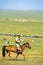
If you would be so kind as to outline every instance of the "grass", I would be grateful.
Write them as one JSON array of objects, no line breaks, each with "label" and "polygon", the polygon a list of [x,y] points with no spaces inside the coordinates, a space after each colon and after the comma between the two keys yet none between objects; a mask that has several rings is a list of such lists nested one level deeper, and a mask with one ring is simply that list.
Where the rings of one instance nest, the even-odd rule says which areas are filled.
[{"label": "grass", "polygon": [[[18,60],[13,60],[8,57],[8,55],[6,56],[5,60],[2,59],[2,54],[1,54],[2,53],[2,47],[3,47],[3,45],[5,45],[5,42],[6,42],[5,40],[2,39],[5,38],[11,42],[11,44],[15,45],[15,37],[11,37],[11,36],[3,36],[3,35],[0,35],[0,65],[19,65],[20,64],[20,65],[43,65],[43,38],[25,38],[25,37],[23,37],[24,40],[25,42],[28,41],[30,44],[31,45],[31,49],[29,49],[27,48],[24,50],[24,53],[26,58],[24,62],[23,57],[21,55],[18,57]],[[40,36],[40,35],[43,35],[43,22],[15,22],[15,21],[6,20],[6,19],[5,20],[2,20],[0,19],[0,32],[2,32],[2,33],[11,33],[11,34],[17,34],[20,33],[20,34],[24,34],[24,35],[39,35]],[[39,16],[36,17],[36,18],[33,17],[33,19],[37,19],[37,17],[39,17],[38,19],[40,18],[41,21],[42,17],[40,17],[42,14]],[[15,56],[16,54],[11,54],[12,58],[15,58]],[[6,16],[2,16],[2,19],[5,17],[5,18],[7,18],[7,17],[6,17],[7,15]],[[11,18],[12,16],[10,17],[10,15],[8,15],[8,19],[9,17]],[[23,15],[23,17],[27,15]],[[40,12],[38,13],[38,16]],[[3,15],[2,13],[1,15]],[[34,13],[37,14],[34,12]],[[28,17],[26,18],[27,19]],[[20,43],[23,44],[23,43]],[[43,12],[43,11],[42,11]],[[18,13],[18,12],[17,13]],[[33,13],[33,12],[32,12]],[[10,13],[9,14],[10,14]],[[23,13],[22,13],[23,14]],[[5,14],[4,14],[5,15]],[[32,14],[33,15],[33,14]],[[14,17],[14,16],[13,16]],[[18,16],[17,16],[18,17]],[[33,41],[32,41],[33,40]]]},{"label": "grass", "polygon": [[[23,38],[24,40],[29,42],[32,48],[31,49],[31,50],[26,48],[24,52],[25,56],[26,56],[26,60],[24,61],[22,56],[18,57],[19,60],[11,60],[7,55],[5,60],[3,60],[1,55],[0,58],[1,56],[0,61],[0,65],[7,65],[5,64],[10,65],[20,65],[18,64],[23,65],[43,65],[43,38],[38,38],[40,39],[34,38],[36,39],[32,38]],[[27,35],[43,35],[43,22],[27,22],[23,23],[25,22],[21,22],[7,21],[0,21],[0,32],[7,33],[11,33],[12,35],[12,33],[16,34],[19,33]],[[15,37],[5,36],[1,36],[0,34],[0,55],[2,51],[2,47],[4,43],[5,46],[5,41],[2,39],[5,38],[11,42],[12,42],[13,45],[15,45],[14,41],[15,39]],[[12,58],[15,58],[15,54],[10,56],[12,56]],[[35,42],[32,42],[33,39]]]},{"label": "grass", "polygon": [[26,61],[20,60],[2,60],[0,63],[0,65],[7,65],[5,64],[12,65],[20,65],[18,64],[23,65],[43,65],[43,58],[36,58],[38,57],[34,58],[33,57],[31,58],[24,60]]},{"label": "grass", "polygon": [[[38,34],[43,34],[43,22],[38,22],[40,23],[36,22],[29,22],[25,23],[27,22],[23,23],[25,22],[20,22],[8,21],[3,21],[5,22],[1,21],[0,24],[0,32],[11,33],[16,33],[27,34],[31,35],[36,34],[40,35]],[[12,24],[12,22],[13,22],[13,23]],[[31,32],[32,32],[32,33],[31,34]]]},{"label": "grass", "polygon": [[39,11],[41,10],[36,10],[24,11],[11,11],[7,10],[7,11],[0,10],[0,18],[2,18],[7,19],[5,18],[10,19],[8,18],[17,19],[21,19],[34,20],[43,20],[43,10]]}]

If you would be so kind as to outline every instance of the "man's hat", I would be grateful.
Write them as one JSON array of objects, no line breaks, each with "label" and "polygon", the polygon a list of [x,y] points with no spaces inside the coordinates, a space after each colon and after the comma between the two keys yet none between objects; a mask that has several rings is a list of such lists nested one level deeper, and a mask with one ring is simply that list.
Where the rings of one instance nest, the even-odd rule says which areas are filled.
[{"label": "man's hat", "polygon": [[23,35],[19,34],[17,36],[21,37]]}]

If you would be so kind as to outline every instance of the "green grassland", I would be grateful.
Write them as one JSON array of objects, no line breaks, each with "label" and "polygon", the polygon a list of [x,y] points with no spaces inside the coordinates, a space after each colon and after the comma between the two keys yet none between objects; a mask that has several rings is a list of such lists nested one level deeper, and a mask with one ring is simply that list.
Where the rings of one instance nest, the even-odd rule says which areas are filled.
[{"label": "green grassland", "polygon": [[17,10],[19,11],[15,10],[14,11],[12,10],[0,10],[0,18],[6,18],[4,19],[8,18],[9,20],[9,18],[16,19],[21,19],[34,20],[43,20],[43,10],[31,10],[27,11],[29,10],[25,11],[21,11]]},{"label": "green grassland", "polygon": [[[15,45],[15,37],[12,36],[3,36],[3,35],[0,35],[0,65],[19,65],[20,64],[20,65],[43,65],[43,38],[26,38],[26,37],[23,37],[23,39],[26,42],[27,40],[30,43],[31,46],[31,49],[29,49],[27,48],[24,50],[24,53],[26,58],[24,62],[23,57],[21,55],[18,57],[19,60],[13,60],[11,59],[8,56],[6,56],[5,60],[2,59],[2,55],[1,52],[2,52],[2,46],[5,45],[5,40],[3,40],[3,38],[6,38],[7,40],[10,41],[12,45]],[[3,19],[8,17],[8,18],[13,18],[14,17],[12,13],[12,16],[10,17],[10,15],[9,15],[10,13],[8,13],[6,15],[4,14],[5,16],[2,16],[3,15],[3,13],[1,14],[1,17],[0,17],[0,33],[8,33],[9,34],[10,33],[10,34],[19,34],[19,33],[24,35],[38,35],[40,36],[43,35],[43,21],[42,22],[18,22],[18,21],[14,21],[12,20],[12,21],[8,20],[5,19],[5,20],[1,20],[1,19]],[[40,13],[40,16],[35,17],[34,16],[33,17],[31,16],[31,18],[28,17],[24,19],[27,19],[28,18],[28,19],[31,19],[31,20],[34,19],[34,20],[37,20],[37,17],[38,17],[38,20],[40,19],[40,20],[43,20],[43,18],[42,18],[43,16],[41,16],[41,15],[43,15],[43,13],[42,14]],[[17,12],[18,14],[21,14],[17,16],[17,17],[20,16],[22,18],[22,16],[20,16],[21,15],[23,14],[23,12],[22,13],[19,13]],[[15,54],[12,55],[11,53],[12,58],[15,58]],[[26,17],[27,15],[23,15],[23,17],[25,16]],[[21,42],[21,44],[24,44]],[[32,40],[34,40],[33,42]],[[39,13],[40,11],[38,12]],[[8,14],[8,16],[7,15]],[[43,12],[43,11],[42,11]],[[33,12],[32,12],[33,13]],[[35,12],[34,12],[35,13]],[[32,14],[33,15],[33,14]],[[39,15],[39,14],[38,14]],[[16,17],[15,17],[16,18]]]}]

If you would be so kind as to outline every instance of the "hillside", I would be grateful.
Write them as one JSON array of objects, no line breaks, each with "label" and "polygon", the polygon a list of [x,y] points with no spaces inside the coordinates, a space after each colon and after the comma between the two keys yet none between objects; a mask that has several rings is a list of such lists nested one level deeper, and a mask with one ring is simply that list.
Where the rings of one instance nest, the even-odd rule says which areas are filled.
[{"label": "hillside", "polygon": [[11,10],[0,10],[0,19],[10,19],[8,18],[13,19],[19,19],[32,20],[43,20],[43,10],[35,10],[23,11]]}]

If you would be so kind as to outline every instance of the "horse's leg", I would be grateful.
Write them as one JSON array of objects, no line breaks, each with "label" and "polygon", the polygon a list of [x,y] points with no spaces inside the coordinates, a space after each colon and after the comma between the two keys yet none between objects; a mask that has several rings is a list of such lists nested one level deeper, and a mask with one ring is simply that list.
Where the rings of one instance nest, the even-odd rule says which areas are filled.
[{"label": "horse's leg", "polygon": [[23,53],[20,55],[23,55],[25,61],[25,55]]},{"label": "horse's leg", "polygon": [[8,55],[12,60],[12,57],[10,56],[11,52],[10,51]]},{"label": "horse's leg", "polygon": [[17,54],[15,59],[18,59],[16,58],[20,55],[18,54]]}]

